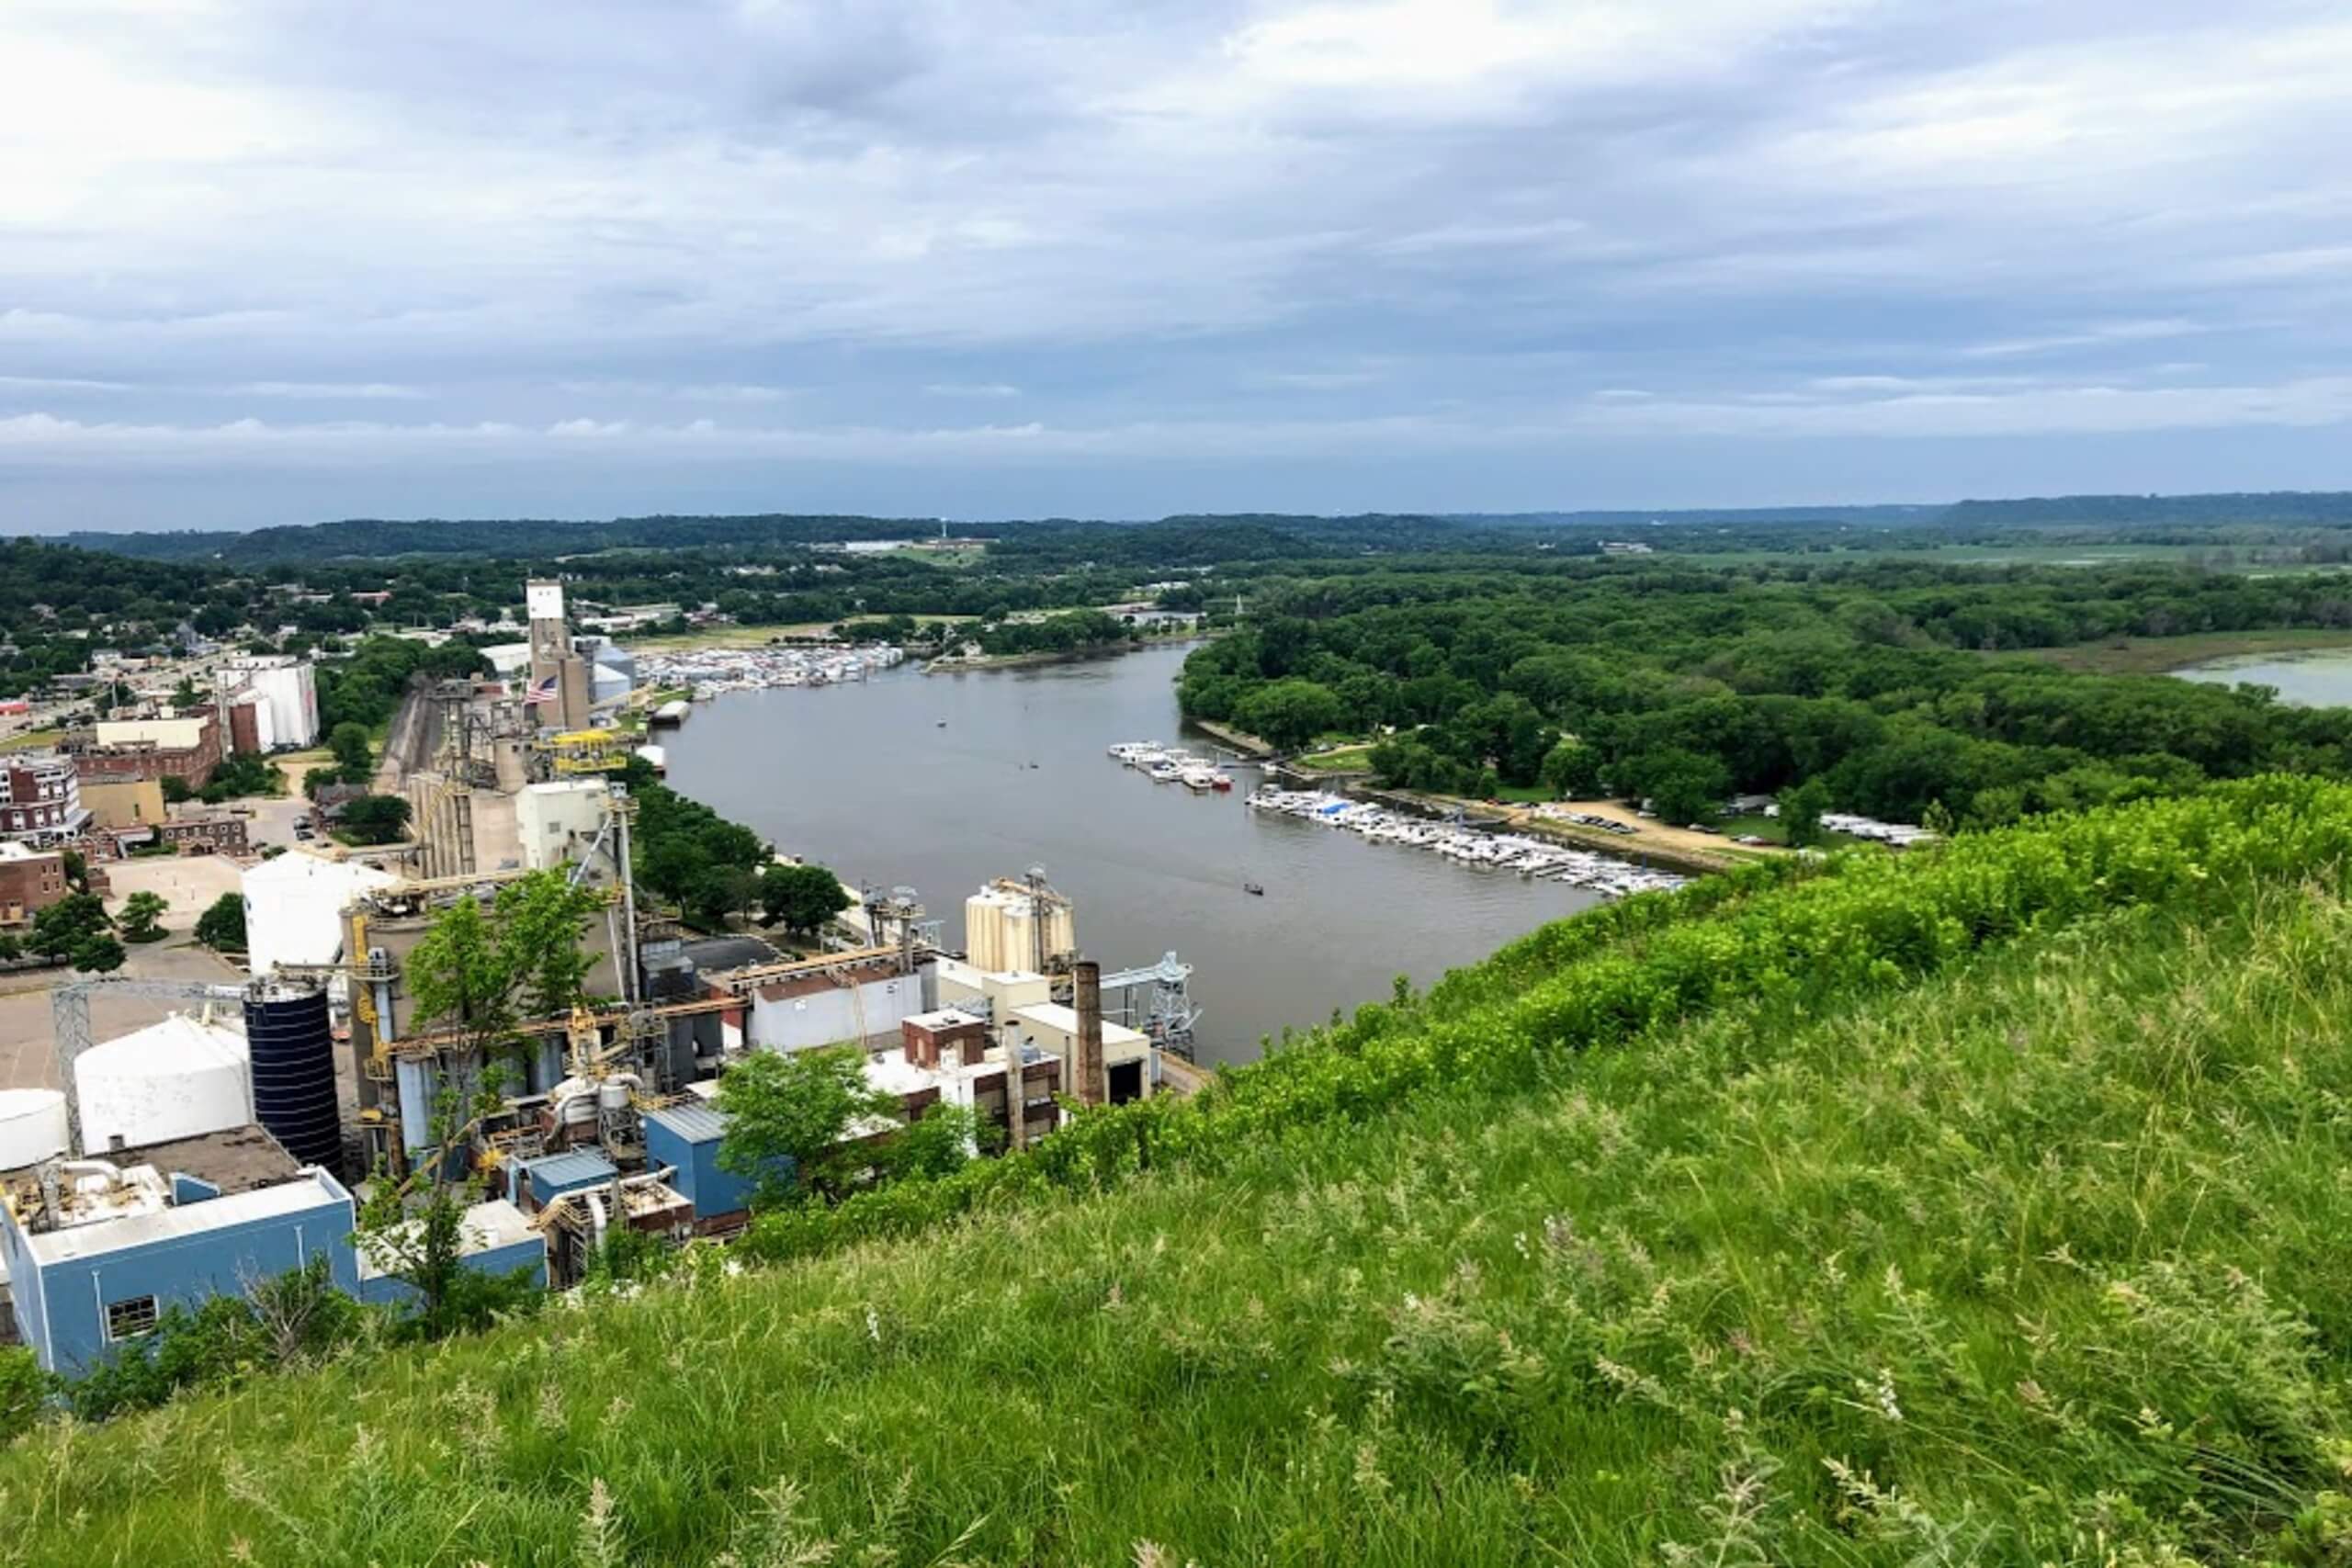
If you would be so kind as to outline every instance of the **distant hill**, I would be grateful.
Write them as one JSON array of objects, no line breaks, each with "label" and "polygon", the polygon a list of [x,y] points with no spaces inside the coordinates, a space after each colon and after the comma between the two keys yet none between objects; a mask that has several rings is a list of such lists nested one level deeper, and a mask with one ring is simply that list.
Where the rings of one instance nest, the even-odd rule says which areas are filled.
[{"label": "distant hill", "polygon": [[[1370,513],[1339,516],[1272,513],[1176,514],[1148,522],[1050,518],[948,523],[950,536],[1001,539],[1008,554],[1058,558],[1184,558],[1170,536],[1195,536],[1201,559],[1272,558],[1314,552],[1337,554],[1523,546],[1529,529],[1588,532],[1647,526],[1747,528],[1807,525],[1890,530],[1940,527],[1972,536],[2006,529],[2086,527],[2159,532],[2168,527],[2352,525],[2352,492],[2273,492],[2158,496],[2092,495],[1933,503],[1660,510],[1632,509],[1448,513]],[[652,515],[596,521],[548,519],[400,520],[353,519],[243,531],[74,532],[59,542],[137,558],[240,565],[435,555],[539,559],[612,549],[770,549],[819,543],[937,535],[940,520],[834,514]]]}]

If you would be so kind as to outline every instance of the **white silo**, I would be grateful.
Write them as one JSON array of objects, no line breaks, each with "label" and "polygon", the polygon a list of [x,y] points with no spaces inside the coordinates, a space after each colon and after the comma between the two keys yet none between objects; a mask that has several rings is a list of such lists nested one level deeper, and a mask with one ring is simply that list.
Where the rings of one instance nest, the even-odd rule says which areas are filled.
[{"label": "white silo", "polygon": [[0,1171],[33,1165],[67,1152],[69,1133],[65,1096],[62,1091],[45,1089],[0,1089]]},{"label": "white silo", "polygon": [[85,1152],[93,1155],[246,1125],[253,1122],[248,1051],[243,1036],[215,1022],[175,1013],[157,1024],[90,1048],[74,1065]]}]

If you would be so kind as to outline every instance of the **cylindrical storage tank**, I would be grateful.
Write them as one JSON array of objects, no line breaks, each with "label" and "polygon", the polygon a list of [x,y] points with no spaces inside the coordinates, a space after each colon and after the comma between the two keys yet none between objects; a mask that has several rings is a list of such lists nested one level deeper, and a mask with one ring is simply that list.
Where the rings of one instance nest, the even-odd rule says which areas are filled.
[{"label": "cylindrical storage tank", "polygon": [[74,1064],[74,1091],[78,1100],[84,1153],[103,1157],[109,1149],[140,1146],[241,1127],[254,1121],[245,1042],[229,1028],[175,1013],[154,1025],[92,1047]]},{"label": "cylindrical storage tank", "polygon": [[328,999],[322,988],[276,987],[249,997],[245,1003],[246,1038],[250,1053],[254,1117],[294,1157],[304,1164],[340,1168],[343,1150]]},{"label": "cylindrical storage tank", "polygon": [[61,1091],[43,1089],[0,1089],[0,1170],[14,1169],[36,1164],[68,1152],[69,1131],[66,1097]]}]

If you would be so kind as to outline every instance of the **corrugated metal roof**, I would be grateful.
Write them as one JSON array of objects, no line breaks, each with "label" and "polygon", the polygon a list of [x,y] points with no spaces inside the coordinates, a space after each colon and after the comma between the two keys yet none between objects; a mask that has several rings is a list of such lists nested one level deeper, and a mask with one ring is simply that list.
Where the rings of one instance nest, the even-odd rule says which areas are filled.
[{"label": "corrugated metal roof", "polygon": [[647,1111],[644,1119],[659,1123],[671,1133],[691,1143],[715,1142],[722,1138],[728,1126],[724,1113],[701,1103],[687,1103]]},{"label": "corrugated metal roof", "polygon": [[524,1168],[535,1184],[559,1188],[609,1180],[617,1173],[615,1165],[601,1153],[588,1149],[578,1149],[544,1156],[527,1163]]}]

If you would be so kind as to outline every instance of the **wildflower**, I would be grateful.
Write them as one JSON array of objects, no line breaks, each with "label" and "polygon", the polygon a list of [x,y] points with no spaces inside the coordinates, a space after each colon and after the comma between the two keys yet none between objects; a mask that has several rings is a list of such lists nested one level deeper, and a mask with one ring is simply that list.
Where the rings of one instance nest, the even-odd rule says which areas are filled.
[{"label": "wildflower", "polygon": [[1874,1392],[1876,1405],[1881,1415],[1891,1422],[1900,1422],[1905,1418],[1896,1400],[1891,1370],[1883,1367],[1880,1370],[1878,1382]]},{"label": "wildflower", "polygon": [[877,1346],[881,1340],[878,1314],[872,1306],[868,1305],[865,1312],[865,1322],[869,1339]]}]

